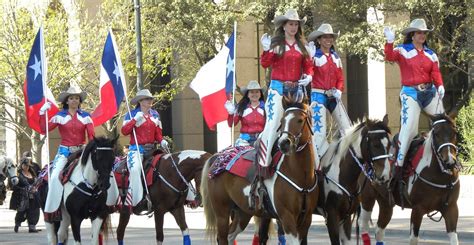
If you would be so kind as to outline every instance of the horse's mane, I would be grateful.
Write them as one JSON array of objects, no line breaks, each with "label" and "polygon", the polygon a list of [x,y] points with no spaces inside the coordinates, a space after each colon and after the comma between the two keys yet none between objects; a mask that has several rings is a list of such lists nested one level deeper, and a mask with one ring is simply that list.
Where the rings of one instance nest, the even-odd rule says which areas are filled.
[{"label": "horse's mane", "polygon": [[431,116],[431,122],[434,122],[439,120],[443,120],[443,119],[449,122],[450,124],[455,125],[455,123],[453,119],[446,114],[444,113],[440,113],[442,114],[436,114]]},{"label": "horse's mane", "polygon": [[287,102],[284,108],[285,110],[289,108],[294,107],[301,109],[306,110],[308,105],[304,103],[292,102]]},{"label": "horse's mane", "polygon": [[338,140],[331,143],[327,151],[322,160],[322,166],[325,167],[329,166],[333,161],[339,162],[344,158],[351,144],[354,143],[361,134],[361,130],[366,126],[372,129],[377,129],[384,130],[389,133],[391,133],[390,129],[380,120],[374,120],[366,118],[364,122],[357,121],[352,127],[348,129],[343,137]]},{"label": "horse's mane", "polygon": [[98,147],[112,147],[113,145],[113,140],[110,139],[104,136],[100,136],[98,137],[94,137],[93,140],[89,141],[89,142],[84,149],[82,156],[81,163],[82,165],[86,165],[87,163],[88,157],[92,150]]}]

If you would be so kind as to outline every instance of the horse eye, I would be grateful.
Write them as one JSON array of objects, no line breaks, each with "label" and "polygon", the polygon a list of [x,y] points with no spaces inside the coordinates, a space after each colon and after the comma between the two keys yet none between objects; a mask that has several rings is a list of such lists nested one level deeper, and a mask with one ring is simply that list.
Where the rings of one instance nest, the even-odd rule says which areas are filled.
[{"label": "horse eye", "polygon": [[303,119],[297,119],[299,120],[296,122],[301,123],[303,122]]}]

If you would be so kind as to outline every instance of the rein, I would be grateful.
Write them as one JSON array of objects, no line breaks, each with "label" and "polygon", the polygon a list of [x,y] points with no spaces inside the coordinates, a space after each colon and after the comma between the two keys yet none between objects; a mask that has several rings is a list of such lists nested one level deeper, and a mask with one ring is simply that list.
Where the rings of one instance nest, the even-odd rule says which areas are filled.
[{"label": "rein", "polygon": [[170,157],[173,164],[173,168],[175,168],[177,173],[181,180],[185,183],[187,187],[185,190],[181,191],[180,191],[170,183],[158,172],[158,175],[161,180],[163,180],[164,183],[174,191],[178,193],[182,194],[190,190],[192,191],[194,195],[197,195],[197,191],[195,189],[192,185],[192,184],[187,181],[182,174],[174,160],[173,156],[168,147],[164,148],[164,149],[167,154],[170,154]]}]

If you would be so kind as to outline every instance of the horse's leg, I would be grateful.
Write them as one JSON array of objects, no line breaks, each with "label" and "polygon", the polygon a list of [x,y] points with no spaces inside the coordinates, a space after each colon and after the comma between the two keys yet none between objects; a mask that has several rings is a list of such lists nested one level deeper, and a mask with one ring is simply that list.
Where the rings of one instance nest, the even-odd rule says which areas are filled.
[{"label": "horse's leg", "polygon": [[424,213],[419,210],[419,208],[413,208],[411,214],[411,218],[410,223],[411,221],[410,237],[410,245],[416,245],[418,244],[419,236],[419,232],[422,220]]},{"label": "horse's leg", "polygon": [[442,215],[445,221],[446,229],[446,231],[449,237],[451,245],[455,245],[459,244],[457,232],[456,233],[458,218],[458,208],[457,203],[455,203],[451,205],[443,212],[442,211]]},{"label": "horse's leg", "polygon": [[280,215],[280,219],[283,226],[283,229],[285,233],[285,236],[287,244],[291,245],[296,244],[294,245],[299,244],[301,243],[300,239],[302,238],[298,237],[298,232],[296,222],[296,216],[288,212],[282,212]]},{"label": "horse's leg", "polygon": [[276,221],[277,227],[278,241],[280,245],[285,245],[286,243],[285,233],[284,232],[283,225],[282,225],[280,220],[278,220]]},{"label": "horse's leg", "polygon": [[217,230],[217,241],[218,245],[228,245],[229,224],[230,210],[230,203],[225,202],[216,209],[214,211],[216,216]]},{"label": "horse's leg", "polygon": [[80,228],[82,221],[82,219],[77,217],[71,216],[71,226],[73,235],[75,242],[76,245],[82,244],[81,243]]},{"label": "horse's leg", "polygon": [[157,245],[161,245],[163,243],[164,237],[163,229],[164,221],[164,217],[165,213],[164,211],[155,209],[154,212],[155,227],[155,231],[156,235],[155,234],[156,243]]},{"label": "horse's leg", "polygon": [[183,236],[183,244],[186,245],[191,245],[191,241],[185,215],[184,206],[181,206],[171,211],[171,213],[174,217],[178,225],[179,226]]},{"label": "horse's leg", "polygon": [[97,218],[91,221],[92,225],[91,230],[92,235],[91,240],[91,244],[98,245],[99,243],[99,235],[101,227],[104,221],[102,218],[98,217]]},{"label": "horse's leg", "polygon": [[389,200],[378,200],[379,208],[379,212],[375,237],[376,241],[376,245],[380,245],[384,244],[383,242],[385,234],[385,230],[390,221],[392,217],[393,212],[393,208],[394,206],[387,201]]},{"label": "horse's leg", "polygon": [[[359,225],[361,229],[361,238],[363,242],[363,245],[370,245],[370,237],[369,233],[370,229],[370,225],[369,224],[371,220],[371,216],[376,199],[374,195],[373,196],[373,191],[372,187],[368,186],[365,186],[362,193],[361,204],[361,212],[359,220]],[[379,216],[380,218],[380,213]]]},{"label": "horse's leg", "polygon": [[301,241],[301,245],[306,245],[308,244],[307,237],[308,235],[308,231],[311,225],[312,218],[312,214],[311,212],[307,212],[305,217],[304,218],[303,222],[300,223],[298,227],[298,234]]},{"label": "horse's leg", "polygon": [[56,234],[55,230],[55,226],[54,223],[45,222],[46,231],[47,231],[48,244],[52,245],[56,245],[58,243]]},{"label": "horse's leg", "polygon": [[117,232],[117,239],[118,245],[123,245],[124,241],[123,242],[125,230],[129,222],[131,214],[126,211],[120,211],[119,222],[116,232]]},{"label": "horse's leg", "polygon": [[238,210],[234,210],[234,218],[231,223],[228,236],[228,240],[229,244],[234,244],[236,238],[238,234],[240,234],[247,226],[252,216],[249,215],[245,213],[241,210],[240,209]]},{"label": "horse's leg", "polygon": [[269,229],[271,224],[271,220],[272,219],[268,218],[261,217],[259,222],[260,222],[259,226],[258,227],[258,237],[257,235],[258,240],[256,244],[263,245],[265,245],[267,242],[269,237],[268,232],[269,234]]},{"label": "horse's leg", "polygon": [[339,237],[340,235],[341,243],[345,245],[350,244],[352,244],[351,237],[352,226],[351,217],[347,217],[344,221],[340,226]]},{"label": "horse's leg", "polygon": [[69,226],[71,223],[71,217],[69,213],[67,212],[65,208],[62,208],[62,218],[57,234],[58,240],[58,244],[62,244],[67,242],[68,236],[68,230]]},{"label": "horse's leg", "polygon": [[327,211],[327,219],[326,224],[331,242],[332,245],[338,245],[340,244],[339,233],[339,225],[340,219],[335,209],[331,208],[330,207]]}]

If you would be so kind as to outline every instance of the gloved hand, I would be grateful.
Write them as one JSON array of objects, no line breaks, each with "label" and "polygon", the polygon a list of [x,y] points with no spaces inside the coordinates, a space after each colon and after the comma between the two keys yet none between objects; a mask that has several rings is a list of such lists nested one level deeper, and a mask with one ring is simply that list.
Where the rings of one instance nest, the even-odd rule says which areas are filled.
[{"label": "gloved hand", "polygon": [[40,109],[39,114],[40,115],[44,115],[46,111],[51,109],[51,103],[47,101],[47,103],[46,101]]},{"label": "gloved hand", "polygon": [[225,105],[224,105],[229,115],[233,115],[235,112],[235,107],[233,103],[229,101],[226,101]]},{"label": "gloved hand", "polygon": [[307,86],[312,80],[312,76],[310,75],[304,74],[302,78],[303,79],[298,80],[298,84],[303,86]]},{"label": "gloved hand", "polygon": [[160,143],[161,147],[164,149],[168,149],[169,143],[165,140],[163,139]]},{"label": "gloved hand", "polygon": [[140,111],[136,113],[133,119],[135,119],[136,123],[135,126],[139,127],[141,125],[144,123],[145,123],[146,120],[144,116],[143,112]]},{"label": "gloved hand", "polygon": [[333,97],[335,97],[337,99],[341,99],[342,93],[342,91],[338,89],[333,89]]},{"label": "gloved hand", "polygon": [[439,95],[440,99],[443,99],[445,93],[445,89],[443,85],[440,85],[437,90]]},{"label": "gloved hand", "polygon": [[271,42],[271,36],[266,33],[262,35],[261,39],[261,43],[264,51],[266,51],[270,50]]},{"label": "gloved hand", "polygon": [[393,31],[389,27],[385,26],[387,27],[384,27],[384,34],[387,41],[387,43],[393,43],[395,39],[395,35]]},{"label": "gloved hand", "polygon": [[310,41],[306,47],[307,50],[311,58],[313,58],[315,54],[316,50],[316,45],[315,47],[314,41],[311,41],[311,43]]}]

